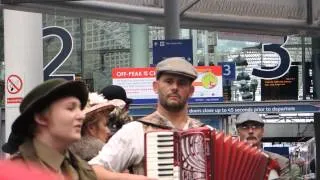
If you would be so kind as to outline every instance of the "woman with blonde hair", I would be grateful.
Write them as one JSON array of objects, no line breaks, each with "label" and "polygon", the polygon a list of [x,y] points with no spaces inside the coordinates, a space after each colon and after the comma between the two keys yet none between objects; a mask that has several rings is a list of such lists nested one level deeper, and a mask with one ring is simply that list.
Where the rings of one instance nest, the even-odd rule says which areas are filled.
[{"label": "woman with blonde hair", "polygon": [[97,155],[104,145],[112,135],[110,129],[108,128],[110,113],[114,111],[121,112],[121,109],[125,106],[125,102],[121,100],[117,99],[109,101],[99,94],[95,93],[89,93],[89,97],[87,105],[84,111],[85,115],[85,119],[83,124],[81,128],[81,134],[82,136],[80,141],[78,141],[71,145],[70,150],[88,162],[92,158]]}]

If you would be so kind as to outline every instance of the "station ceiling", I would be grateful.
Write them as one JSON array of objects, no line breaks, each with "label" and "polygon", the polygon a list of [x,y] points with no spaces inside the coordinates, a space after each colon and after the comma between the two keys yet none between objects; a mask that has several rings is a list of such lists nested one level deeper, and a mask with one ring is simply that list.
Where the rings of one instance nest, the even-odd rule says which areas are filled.
[{"label": "station ceiling", "polygon": [[[180,6],[181,18],[181,27],[186,28],[201,29],[247,33],[261,34],[284,35],[295,35],[320,36],[320,1],[316,0],[307,0],[303,1],[299,0],[222,0],[179,0]],[[2,0],[12,2],[1,6],[4,8],[33,11],[37,12],[50,13],[72,16],[78,16],[86,18],[93,18],[124,22],[137,23],[144,23],[154,25],[164,26],[164,4],[165,0],[91,0],[73,1],[51,0],[21,0]]]}]

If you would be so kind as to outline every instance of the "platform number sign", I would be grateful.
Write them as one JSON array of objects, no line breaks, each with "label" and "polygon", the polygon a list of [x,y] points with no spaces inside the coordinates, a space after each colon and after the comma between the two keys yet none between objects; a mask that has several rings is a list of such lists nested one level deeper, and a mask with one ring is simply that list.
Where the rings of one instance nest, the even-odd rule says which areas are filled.
[{"label": "platform number sign", "polygon": [[280,60],[278,64],[275,68],[271,69],[263,69],[253,68],[252,75],[259,77],[262,79],[275,79],[281,77],[287,73],[289,71],[291,63],[291,60],[289,52],[283,47],[286,43],[288,39],[286,36],[283,44],[263,44],[261,48],[262,48],[263,51],[261,52],[268,51],[273,52],[278,54],[280,56]]},{"label": "platform number sign", "polygon": [[63,78],[68,80],[72,80],[75,79],[75,74],[57,74],[55,73],[59,68],[69,57],[70,56],[73,49],[73,40],[71,34],[64,28],[56,26],[50,26],[43,29],[43,38],[44,40],[49,37],[55,37],[59,39],[61,44],[60,50],[59,51],[49,62],[44,68],[44,80],[46,80],[54,78]]},{"label": "platform number sign", "polygon": [[223,79],[226,80],[235,80],[236,74],[235,76],[236,72],[235,74],[236,68],[236,66],[234,62],[219,62],[218,65],[220,65],[222,67],[222,71]]}]

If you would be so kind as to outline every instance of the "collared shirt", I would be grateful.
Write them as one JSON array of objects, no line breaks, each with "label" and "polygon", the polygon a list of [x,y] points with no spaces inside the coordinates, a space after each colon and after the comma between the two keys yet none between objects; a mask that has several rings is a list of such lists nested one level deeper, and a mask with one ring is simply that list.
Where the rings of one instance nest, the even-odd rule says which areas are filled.
[{"label": "collared shirt", "polygon": [[[33,142],[35,150],[39,158],[44,165],[55,172],[59,174],[62,174],[71,176],[73,180],[79,179],[79,177],[77,171],[73,168],[71,164],[70,155],[68,151],[67,150],[64,156],[50,147],[35,139],[34,138]],[[68,171],[70,172],[63,172],[66,170],[62,169],[61,170],[64,161],[66,160],[68,163]]]},{"label": "collared shirt", "polygon": [[117,131],[105,145],[96,157],[89,161],[89,165],[100,165],[112,171],[121,172],[125,170],[130,166],[135,164],[139,164],[143,160],[144,154],[144,134],[143,123],[134,121],[127,124],[123,125],[121,129]]},{"label": "collared shirt", "polygon": [[61,166],[63,161],[65,157],[58,152],[54,150],[50,147],[46,145],[35,139],[34,138],[33,142],[35,150],[42,163],[47,167],[54,171],[58,173],[61,172]]},{"label": "collared shirt", "polygon": [[[88,162],[91,165],[100,165],[112,171],[121,172],[127,169],[131,166],[139,165],[142,161],[144,157],[144,128],[141,122],[134,121],[124,125],[104,146],[97,156]],[[157,112],[155,112],[148,116],[146,116],[150,119],[160,120],[160,125],[166,126],[174,128],[171,122],[166,119]],[[191,124],[192,119],[189,117],[183,129],[184,130],[190,128]]]},{"label": "collared shirt", "polygon": [[[11,156],[10,159],[17,162],[22,161],[25,165],[29,166],[33,166],[35,165],[45,169],[52,172],[56,172],[58,168],[58,166],[52,164],[60,164],[58,163],[52,163],[52,158],[53,159],[58,157],[56,157],[51,156],[54,154],[59,152],[51,153],[47,153],[43,154],[43,150],[49,152],[54,151],[53,149],[42,143],[38,141],[34,143],[34,140],[30,139],[27,138],[24,143],[20,145],[19,148],[18,152]],[[75,171],[74,176],[72,175],[73,180],[74,179],[87,180],[93,180],[97,179],[97,178],[92,168],[87,163],[87,162],[74,155],[71,151],[67,151],[66,158],[63,159],[69,159],[66,164],[72,165],[72,166]],[[37,144],[37,149],[36,151],[35,144]],[[41,154],[41,158],[39,157],[39,153]],[[48,157],[51,160],[47,161]],[[59,154],[61,156],[65,156],[60,154]],[[64,179],[64,177],[61,178]]]},{"label": "collared shirt", "polygon": [[[189,129],[189,127],[191,120],[192,119],[188,118],[183,128],[183,129],[180,130],[185,130]],[[175,129],[175,128],[171,121],[166,120],[165,123],[166,121],[166,126],[170,127],[174,129]],[[154,114],[157,116],[158,116],[163,119],[167,119],[165,117],[161,115],[157,110]]]}]

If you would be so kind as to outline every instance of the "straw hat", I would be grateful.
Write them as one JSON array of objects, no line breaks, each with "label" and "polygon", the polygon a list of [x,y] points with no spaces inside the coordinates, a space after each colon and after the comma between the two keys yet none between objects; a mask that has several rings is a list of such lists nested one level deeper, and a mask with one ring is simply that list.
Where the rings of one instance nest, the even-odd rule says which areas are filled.
[{"label": "straw hat", "polygon": [[92,114],[95,113],[103,111],[108,111],[112,112],[115,107],[118,107],[122,109],[126,104],[123,100],[117,99],[112,100],[110,101],[104,98],[104,96],[95,92],[91,93],[89,93],[89,96],[87,104],[84,110],[84,112],[86,115],[87,116]]}]

